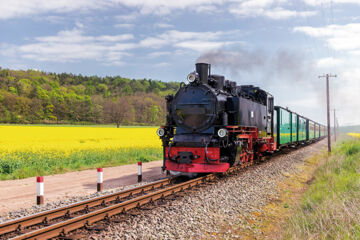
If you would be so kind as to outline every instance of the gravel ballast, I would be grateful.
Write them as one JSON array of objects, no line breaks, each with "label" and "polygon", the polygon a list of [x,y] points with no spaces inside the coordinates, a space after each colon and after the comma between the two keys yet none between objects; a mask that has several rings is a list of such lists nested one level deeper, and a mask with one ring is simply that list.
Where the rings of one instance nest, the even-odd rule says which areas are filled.
[{"label": "gravel ballast", "polygon": [[91,238],[94,239],[210,239],[214,238],[227,239],[241,238],[232,229],[251,231],[261,239],[262,234],[261,230],[255,228],[251,228],[249,221],[255,218],[254,213],[260,213],[262,209],[269,201],[275,201],[278,197],[278,183],[299,170],[299,166],[310,156],[320,151],[321,147],[324,146],[324,141],[304,147],[285,155],[281,155],[271,158],[271,160],[258,165],[254,165],[242,171],[235,176],[224,178],[217,182],[200,188],[190,192],[184,196],[171,201],[167,201],[164,205],[157,206],[151,210],[144,210],[138,215],[129,218],[123,222],[110,224],[105,230],[98,233],[92,233]]},{"label": "gravel ballast", "polygon": [[97,197],[111,194],[122,191],[140,186],[151,183],[149,182],[140,182],[142,183],[135,184],[107,190],[105,190],[101,192],[96,192],[92,194],[67,197],[61,200],[55,202],[49,203],[42,205],[34,205],[33,207],[29,208],[22,208],[16,211],[12,211],[5,215],[1,216],[0,217],[0,223],[14,219],[23,217],[31,215],[37,213],[49,210],[56,208],[62,207],[75,203]]}]

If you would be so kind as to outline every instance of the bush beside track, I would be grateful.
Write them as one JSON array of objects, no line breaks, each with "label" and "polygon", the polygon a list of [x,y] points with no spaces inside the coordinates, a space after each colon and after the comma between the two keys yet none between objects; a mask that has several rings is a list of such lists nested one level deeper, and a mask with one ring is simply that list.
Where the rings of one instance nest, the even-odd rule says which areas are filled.
[{"label": "bush beside track", "polygon": [[325,160],[315,172],[313,180],[305,193],[299,206],[295,209],[295,213],[288,219],[288,226],[285,232],[285,239],[360,239],[360,138],[343,141],[333,148],[333,154]]}]

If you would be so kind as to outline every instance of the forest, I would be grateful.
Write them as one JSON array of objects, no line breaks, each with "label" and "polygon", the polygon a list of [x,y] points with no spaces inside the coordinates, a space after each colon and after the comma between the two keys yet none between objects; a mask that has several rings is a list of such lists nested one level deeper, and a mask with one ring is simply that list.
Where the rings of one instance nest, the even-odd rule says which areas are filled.
[{"label": "forest", "polygon": [[119,76],[110,77],[87,76],[64,73],[59,74],[34,70],[13,70],[0,68],[0,123],[13,123],[32,124],[36,123],[73,124],[106,124],[113,123],[118,126],[123,125],[158,125],[164,123],[165,117],[165,102],[164,97],[169,94],[173,94],[179,87],[179,82],[163,82],[158,80],[144,79],[131,79]]}]

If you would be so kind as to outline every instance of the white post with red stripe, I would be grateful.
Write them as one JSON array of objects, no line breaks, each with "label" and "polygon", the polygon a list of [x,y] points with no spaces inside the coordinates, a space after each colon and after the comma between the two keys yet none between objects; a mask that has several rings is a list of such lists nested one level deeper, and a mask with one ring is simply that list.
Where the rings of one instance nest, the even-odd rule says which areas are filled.
[{"label": "white post with red stripe", "polygon": [[103,190],[103,168],[97,168],[97,191],[100,192]]},{"label": "white post with red stripe", "polygon": [[37,196],[36,201],[38,206],[39,205],[44,204],[44,178],[43,176],[39,176],[36,178],[37,186]]},{"label": "white post with red stripe", "polygon": [[141,182],[142,180],[142,162],[138,162],[138,182]]}]

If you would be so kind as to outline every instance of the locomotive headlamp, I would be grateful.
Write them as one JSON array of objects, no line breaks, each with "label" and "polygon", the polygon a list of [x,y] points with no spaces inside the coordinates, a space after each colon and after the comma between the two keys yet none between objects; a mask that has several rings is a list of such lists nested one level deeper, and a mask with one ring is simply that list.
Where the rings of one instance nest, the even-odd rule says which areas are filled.
[{"label": "locomotive headlamp", "polygon": [[187,78],[188,82],[191,83],[195,82],[198,77],[196,72],[193,72],[189,74],[188,73]]},{"label": "locomotive headlamp", "polygon": [[165,132],[166,131],[162,128],[158,128],[160,129],[157,129],[157,135],[160,137],[164,136]]},{"label": "locomotive headlamp", "polygon": [[222,128],[223,129],[219,129],[217,133],[218,133],[218,136],[222,138],[226,136],[227,134],[227,130]]}]

